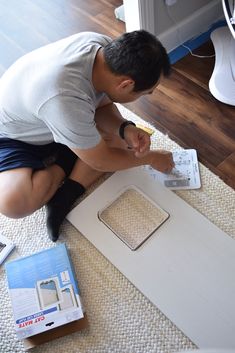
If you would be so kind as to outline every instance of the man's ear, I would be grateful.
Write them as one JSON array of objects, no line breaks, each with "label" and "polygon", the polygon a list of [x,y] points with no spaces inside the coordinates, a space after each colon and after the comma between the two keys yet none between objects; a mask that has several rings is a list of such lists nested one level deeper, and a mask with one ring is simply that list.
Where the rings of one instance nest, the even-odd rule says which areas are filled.
[{"label": "man's ear", "polygon": [[128,91],[132,91],[134,88],[135,83],[134,80],[133,80],[129,78],[121,80],[119,84],[118,83],[118,88],[121,89],[126,89],[124,90],[128,89]]}]

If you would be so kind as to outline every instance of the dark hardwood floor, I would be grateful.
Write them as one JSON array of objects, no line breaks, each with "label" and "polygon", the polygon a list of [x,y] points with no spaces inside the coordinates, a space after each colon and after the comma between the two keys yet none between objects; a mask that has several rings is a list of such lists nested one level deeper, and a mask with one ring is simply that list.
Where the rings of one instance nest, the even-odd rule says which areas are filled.
[{"label": "dark hardwood floor", "polygon": [[[224,104],[216,100],[210,93],[208,89],[208,82],[214,67],[214,58],[201,59],[194,57],[190,54],[173,65],[171,77],[163,80],[156,91],[150,96],[143,97],[137,101],[126,106],[144,119],[150,122],[159,130],[166,133],[184,148],[196,148],[201,162],[216,174],[220,176],[227,184],[235,188],[235,108]],[[0,75],[18,58],[24,54],[36,48],[74,33],[87,30],[100,32],[115,37],[125,31],[124,23],[115,19],[114,9],[122,4],[122,0],[53,0],[49,1],[41,0],[0,0]],[[213,53],[212,45],[209,41],[195,52],[205,55]]]}]

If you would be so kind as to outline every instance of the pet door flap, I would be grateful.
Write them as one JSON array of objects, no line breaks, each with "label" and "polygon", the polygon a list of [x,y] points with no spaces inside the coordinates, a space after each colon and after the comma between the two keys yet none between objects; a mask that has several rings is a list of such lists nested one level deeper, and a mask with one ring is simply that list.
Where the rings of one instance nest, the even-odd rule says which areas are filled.
[{"label": "pet door flap", "polygon": [[130,186],[118,195],[119,196],[97,214],[99,219],[114,233],[129,247],[133,250],[135,250],[157,230],[168,218],[169,214],[147,197],[144,193],[134,186]]}]

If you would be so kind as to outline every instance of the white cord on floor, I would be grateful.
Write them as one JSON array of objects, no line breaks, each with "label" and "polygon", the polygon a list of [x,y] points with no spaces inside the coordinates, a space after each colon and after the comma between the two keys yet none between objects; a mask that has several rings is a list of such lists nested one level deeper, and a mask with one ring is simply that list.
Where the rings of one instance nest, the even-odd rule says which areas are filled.
[{"label": "white cord on floor", "polygon": [[202,55],[194,54],[191,49],[187,46],[183,44],[179,45],[185,48],[189,51],[192,56],[200,58],[210,58],[215,57],[215,54],[209,55],[205,55],[207,56]]}]

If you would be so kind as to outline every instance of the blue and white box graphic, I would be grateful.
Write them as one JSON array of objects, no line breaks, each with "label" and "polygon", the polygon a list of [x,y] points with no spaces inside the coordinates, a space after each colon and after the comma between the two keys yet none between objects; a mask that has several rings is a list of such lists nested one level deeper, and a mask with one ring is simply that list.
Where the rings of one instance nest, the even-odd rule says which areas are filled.
[{"label": "blue and white box graphic", "polygon": [[16,333],[19,339],[23,339],[65,324],[72,321],[78,320],[84,317],[80,294],[71,259],[65,244],[61,244],[52,248],[9,262],[5,265],[8,283],[9,291],[12,303]]}]

